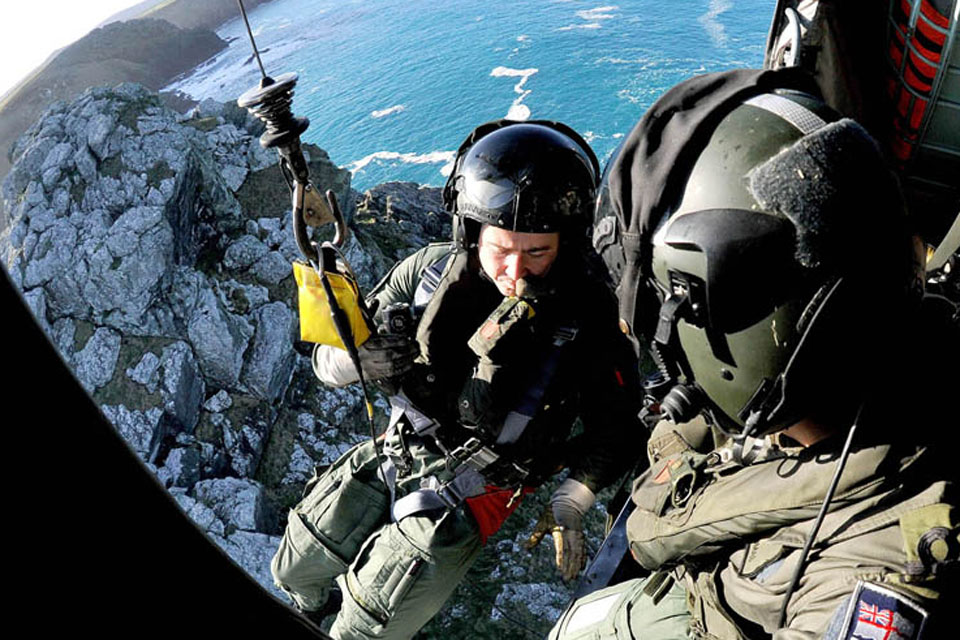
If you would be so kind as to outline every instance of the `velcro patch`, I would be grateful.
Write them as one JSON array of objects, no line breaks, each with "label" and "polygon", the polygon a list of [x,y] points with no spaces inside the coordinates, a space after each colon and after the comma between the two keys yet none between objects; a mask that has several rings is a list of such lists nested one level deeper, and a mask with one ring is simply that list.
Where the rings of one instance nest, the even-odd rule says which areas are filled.
[{"label": "velcro patch", "polygon": [[480,334],[484,339],[490,340],[498,336],[499,330],[499,325],[491,320],[487,320],[482,326],[480,330]]},{"label": "velcro patch", "polygon": [[652,482],[655,484],[663,484],[671,480],[671,471],[680,467],[683,462],[679,459],[672,459],[665,462],[660,472],[653,478]]},{"label": "velcro patch", "polygon": [[891,590],[869,582],[859,581],[850,602],[842,627],[843,631],[838,637],[844,640],[921,640],[928,612],[906,596]]}]

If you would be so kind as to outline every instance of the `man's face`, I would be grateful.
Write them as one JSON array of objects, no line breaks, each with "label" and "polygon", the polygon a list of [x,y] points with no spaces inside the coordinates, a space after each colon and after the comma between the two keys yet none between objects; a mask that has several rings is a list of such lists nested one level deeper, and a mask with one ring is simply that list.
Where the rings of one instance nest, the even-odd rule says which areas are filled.
[{"label": "man's face", "polygon": [[549,233],[534,233],[516,232],[485,224],[481,230],[478,245],[479,256],[482,269],[495,283],[500,292],[505,296],[515,296],[517,281],[528,276],[542,276],[546,275],[557,256],[559,247],[559,234],[555,232]]}]

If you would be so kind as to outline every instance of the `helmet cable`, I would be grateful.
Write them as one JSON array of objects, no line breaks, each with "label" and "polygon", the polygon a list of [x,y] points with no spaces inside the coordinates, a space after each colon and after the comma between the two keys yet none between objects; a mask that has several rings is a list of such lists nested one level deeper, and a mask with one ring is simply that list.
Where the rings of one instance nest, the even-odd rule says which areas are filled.
[{"label": "helmet cable", "polygon": [[808,557],[832,500],[850,453],[851,445],[864,407],[861,403],[853,423],[848,432],[837,467],[813,527],[808,536],[802,551],[800,559],[782,602],[777,629],[783,629],[786,622],[788,603],[795,590],[802,575]]}]

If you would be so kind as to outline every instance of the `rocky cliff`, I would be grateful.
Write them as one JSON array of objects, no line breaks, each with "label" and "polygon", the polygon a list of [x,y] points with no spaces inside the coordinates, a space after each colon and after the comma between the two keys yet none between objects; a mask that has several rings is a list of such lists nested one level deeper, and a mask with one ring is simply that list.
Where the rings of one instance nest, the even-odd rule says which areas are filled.
[{"label": "rocky cliff", "polygon": [[[240,16],[236,0],[171,0],[164,2],[158,2],[139,16],[164,20],[185,29],[197,28],[214,29],[226,21]],[[244,6],[249,13],[256,7],[271,0],[244,0]]]},{"label": "rocky cliff", "polygon": [[[298,257],[289,222],[289,195],[275,165],[275,154],[259,147],[260,126],[235,106],[206,102],[184,117],[164,107],[157,95],[136,84],[88,90],[72,102],[55,103],[19,140],[12,153],[13,166],[2,187],[3,212],[0,216],[0,257],[38,319],[80,381],[137,454],[174,495],[187,514],[268,590],[274,590],[267,568],[289,509],[317,464],[328,464],[367,433],[358,389],[329,390],[316,383],[309,366],[309,345],[299,342],[291,261]],[[518,546],[536,518],[545,495],[542,491],[513,516],[447,609],[423,633],[429,637],[540,637],[559,612],[570,592],[553,575],[548,542],[531,557]],[[307,145],[312,178],[320,189],[333,188],[347,212],[351,231],[345,252],[367,291],[395,261],[430,241],[450,237],[449,217],[442,212],[439,190],[406,183],[385,184],[360,195],[350,189],[350,173],[333,165],[321,149]]]},{"label": "rocky cliff", "polygon": [[226,43],[209,29],[179,27],[160,19],[144,19],[112,23],[95,30],[55,55],[31,76],[2,99],[0,109],[0,177],[9,171],[11,146],[40,113],[57,100],[71,100],[88,87],[106,84],[112,85],[126,81],[139,83],[155,90],[167,84],[177,75],[193,68],[226,47]]}]

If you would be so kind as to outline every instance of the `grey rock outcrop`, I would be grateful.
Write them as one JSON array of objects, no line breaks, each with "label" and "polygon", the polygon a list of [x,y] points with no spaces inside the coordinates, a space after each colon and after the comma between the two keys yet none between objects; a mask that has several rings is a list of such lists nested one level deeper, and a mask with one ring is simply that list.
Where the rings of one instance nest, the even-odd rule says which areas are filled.
[{"label": "grey rock outcrop", "polygon": [[102,327],[96,330],[83,348],[74,355],[75,373],[88,393],[92,393],[109,382],[113,377],[120,349],[121,335],[113,329]]},{"label": "grey rock outcrop", "polygon": [[204,396],[205,383],[197,364],[193,351],[187,343],[179,341],[165,348],[158,362],[159,371],[162,372],[162,391],[165,412],[175,418],[183,432],[192,433],[198,423],[200,406]]},{"label": "grey rock outcrop", "polygon": [[192,492],[194,497],[214,511],[218,518],[226,524],[228,530],[258,531],[264,527],[264,498],[262,486],[253,481],[235,478],[220,478],[201,481],[195,484]]},{"label": "grey rock outcrop", "polygon": [[294,340],[296,321],[294,314],[287,305],[278,301],[264,305],[255,311],[257,329],[250,348],[251,352],[241,379],[248,390],[256,396],[269,401],[275,401],[286,388],[294,369],[295,353],[288,347]]},{"label": "grey rock outcrop", "polygon": [[[287,509],[296,503],[317,466],[328,465],[370,434],[359,388],[324,389],[315,382],[309,360],[310,345],[299,342],[291,261],[300,258],[291,229],[289,194],[271,153],[258,146],[259,124],[231,105],[201,104],[187,117],[170,111],[149,91],[134,85],[89,90],[74,101],[55,104],[17,142],[12,170],[0,188],[0,258],[54,343],[103,412],[194,522],[266,588],[280,597],[269,574],[269,560],[276,549]],[[426,243],[450,238],[449,218],[442,210],[440,190],[393,182],[359,194],[350,189],[350,173],[333,165],[322,150],[305,144],[312,178],[319,189],[333,189],[351,222],[343,251],[367,291],[395,262]],[[497,552],[476,566],[450,606],[423,631],[427,637],[455,637],[466,619],[506,629],[519,619],[533,628],[555,612],[570,591],[555,578],[546,544],[531,557],[518,548],[535,521],[543,500],[527,499],[492,542]],[[374,398],[380,430],[388,412],[383,398]]]}]

